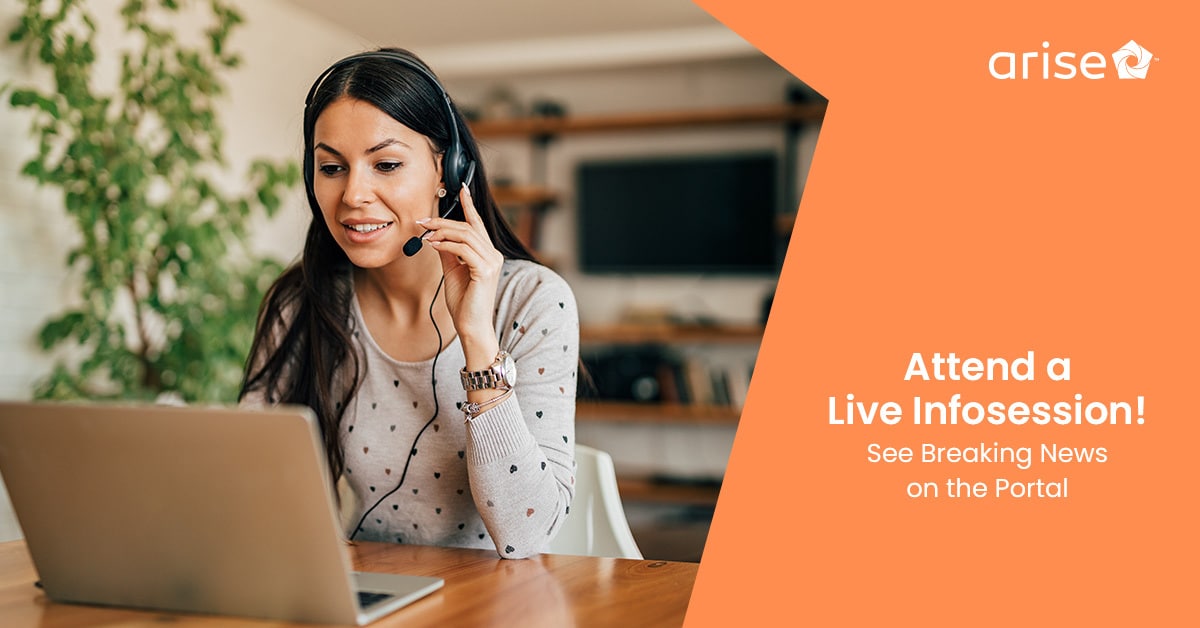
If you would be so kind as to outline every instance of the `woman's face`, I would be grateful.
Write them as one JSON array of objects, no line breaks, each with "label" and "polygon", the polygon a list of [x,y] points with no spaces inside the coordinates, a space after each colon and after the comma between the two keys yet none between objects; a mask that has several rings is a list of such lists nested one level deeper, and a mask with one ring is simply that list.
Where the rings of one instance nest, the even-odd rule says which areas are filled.
[{"label": "woman's face", "polygon": [[380,268],[403,256],[403,245],[413,236],[419,236],[425,231],[414,221],[437,215],[437,191],[441,188],[440,156],[435,153],[428,138],[400,123],[370,103],[343,96],[324,109],[314,124],[314,193],[327,226],[352,263],[363,268]]}]

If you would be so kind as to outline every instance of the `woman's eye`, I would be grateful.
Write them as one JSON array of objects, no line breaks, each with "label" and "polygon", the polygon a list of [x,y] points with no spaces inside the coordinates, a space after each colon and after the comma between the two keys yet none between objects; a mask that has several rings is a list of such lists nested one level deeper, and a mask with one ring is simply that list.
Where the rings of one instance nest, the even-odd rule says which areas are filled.
[{"label": "woman's eye", "polygon": [[342,171],[342,166],[335,164],[326,164],[319,166],[318,170],[325,176],[334,176]]},{"label": "woman's eye", "polygon": [[375,167],[382,172],[391,172],[399,168],[403,165],[401,162],[381,162]]}]

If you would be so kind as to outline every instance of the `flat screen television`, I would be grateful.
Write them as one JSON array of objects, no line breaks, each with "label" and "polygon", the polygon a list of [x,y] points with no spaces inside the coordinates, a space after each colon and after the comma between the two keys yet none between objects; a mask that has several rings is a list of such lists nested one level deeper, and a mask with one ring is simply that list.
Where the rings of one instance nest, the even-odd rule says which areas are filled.
[{"label": "flat screen television", "polygon": [[770,153],[736,153],[580,162],[577,171],[577,203],[581,270],[586,273],[747,274],[770,274],[776,270],[776,243],[774,223],[779,200],[777,155]]}]

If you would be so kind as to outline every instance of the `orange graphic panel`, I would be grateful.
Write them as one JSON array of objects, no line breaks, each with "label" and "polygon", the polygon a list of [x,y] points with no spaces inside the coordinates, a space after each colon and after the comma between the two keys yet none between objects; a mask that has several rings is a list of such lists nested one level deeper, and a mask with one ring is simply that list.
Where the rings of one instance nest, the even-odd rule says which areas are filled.
[{"label": "orange graphic panel", "polygon": [[791,625],[1059,626],[1200,625],[1195,605],[1197,549],[1200,346],[1200,255],[1195,153],[1200,131],[1194,95],[1200,87],[1200,40],[1194,34],[1198,11],[1186,3],[794,3],[700,0],[702,7],[830,100],[688,616],[687,627],[725,626],[752,618],[786,618]]}]

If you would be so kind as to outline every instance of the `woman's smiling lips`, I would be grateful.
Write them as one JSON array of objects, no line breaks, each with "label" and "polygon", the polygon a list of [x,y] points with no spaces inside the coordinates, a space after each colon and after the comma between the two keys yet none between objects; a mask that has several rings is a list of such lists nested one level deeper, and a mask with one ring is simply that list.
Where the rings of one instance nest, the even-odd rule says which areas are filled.
[{"label": "woman's smiling lips", "polygon": [[387,221],[368,218],[363,219],[356,219],[346,220],[341,223],[343,226],[348,239],[352,242],[357,244],[368,243],[382,237],[394,223],[393,221]]}]

